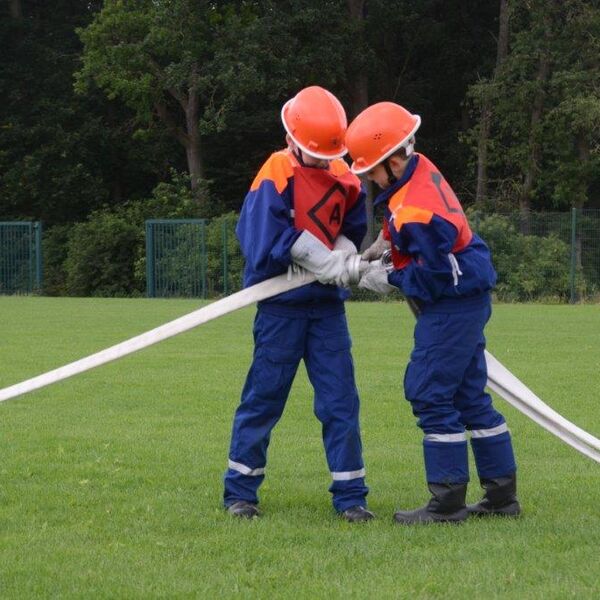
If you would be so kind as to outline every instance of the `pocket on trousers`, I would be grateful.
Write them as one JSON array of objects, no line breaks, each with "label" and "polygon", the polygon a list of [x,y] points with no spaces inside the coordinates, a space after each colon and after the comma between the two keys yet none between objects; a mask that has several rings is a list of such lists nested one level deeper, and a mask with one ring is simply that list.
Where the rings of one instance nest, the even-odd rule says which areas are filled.
[{"label": "pocket on trousers", "polygon": [[269,361],[278,364],[293,364],[299,362],[302,356],[302,352],[298,350],[286,348],[280,348],[271,346],[263,348],[265,354]]},{"label": "pocket on trousers", "polygon": [[269,347],[264,347],[258,351],[254,362],[253,383],[256,393],[260,396],[276,399],[282,394],[286,386],[294,376],[297,365],[300,361],[301,355],[297,350],[285,348]]},{"label": "pocket on trousers", "polygon": [[404,381],[404,388],[406,399],[412,401],[422,399],[423,392],[427,386],[429,374],[428,361],[428,353],[426,350],[416,349],[412,353],[405,372]]},{"label": "pocket on trousers", "polygon": [[352,345],[350,336],[332,336],[324,339],[323,343],[325,348],[329,351],[335,352],[351,350]]},{"label": "pocket on trousers", "polygon": [[329,373],[330,382],[325,385],[334,384],[338,395],[346,397],[355,396],[356,392],[354,374],[354,366],[351,354],[351,338],[347,335],[338,335],[324,338],[322,342],[321,350],[317,354],[321,368]]}]

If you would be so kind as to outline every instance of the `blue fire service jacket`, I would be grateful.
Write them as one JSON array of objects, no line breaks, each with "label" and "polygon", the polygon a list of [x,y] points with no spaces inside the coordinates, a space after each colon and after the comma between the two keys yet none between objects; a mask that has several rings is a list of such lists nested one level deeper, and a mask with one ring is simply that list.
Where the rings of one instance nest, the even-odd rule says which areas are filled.
[{"label": "blue fire service jacket", "polygon": [[466,298],[485,295],[492,289],[496,281],[496,274],[492,264],[489,249],[482,239],[472,232],[457,197],[433,163],[422,154],[413,154],[402,177],[379,195],[375,201],[375,206],[387,201],[384,216],[384,237],[391,240],[394,270],[388,277],[388,282],[401,289],[405,295],[416,299],[423,306],[442,303],[449,309]]},{"label": "blue fire service jacket", "polygon": [[[301,166],[292,152],[286,149],[272,154],[259,171],[244,201],[236,231],[246,263],[244,273],[244,287],[249,286],[286,272],[292,261],[290,250],[304,228],[309,230],[331,248],[338,234],[343,234],[359,248],[367,229],[365,206],[365,194],[357,177],[351,173],[346,163],[342,159],[332,160],[327,170]],[[349,296],[349,290],[316,282],[262,301],[259,305],[270,305],[339,304]]]}]

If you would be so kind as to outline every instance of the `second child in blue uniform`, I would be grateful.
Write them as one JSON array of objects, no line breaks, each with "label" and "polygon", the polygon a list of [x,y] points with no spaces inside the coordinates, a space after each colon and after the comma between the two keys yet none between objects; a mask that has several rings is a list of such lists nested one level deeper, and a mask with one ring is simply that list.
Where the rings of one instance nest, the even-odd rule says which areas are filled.
[{"label": "second child in blue uniform", "polygon": [[[391,102],[382,102],[368,108],[356,117],[347,130],[346,143],[353,162],[351,169],[355,174],[364,174],[383,190],[374,203],[386,205],[382,235],[362,256],[370,260],[379,258],[386,245],[391,248],[393,267],[375,264],[362,277],[358,286],[383,293],[399,288],[418,312],[414,335],[414,346],[404,378],[404,392],[424,434],[423,445],[426,477],[431,497],[424,507],[410,511],[401,510],[394,514],[395,521],[402,524],[463,521],[470,515],[492,515],[515,516],[521,512],[516,496],[516,467],[510,434],[503,416],[494,409],[490,395],[485,390],[487,379],[484,328],[491,314],[490,291],[497,282],[488,247],[471,229],[457,197],[437,168],[426,156],[414,152],[415,134],[420,125],[420,117]],[[468,480],[467,432],[470,440],[477,470],[485,495],[479,503],[466,507],[465,500]]]}]

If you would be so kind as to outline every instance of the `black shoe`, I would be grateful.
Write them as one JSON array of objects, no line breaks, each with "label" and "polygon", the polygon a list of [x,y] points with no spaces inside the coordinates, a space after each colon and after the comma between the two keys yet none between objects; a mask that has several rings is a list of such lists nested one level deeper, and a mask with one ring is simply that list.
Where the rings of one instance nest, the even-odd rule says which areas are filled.
[{"label": "black shoe", "polygon": [[495,516],[516,517],[521,514],[521,508],[516,496],[516,474],[514,473],[506,477],[488,479],[480,479],[481,485],[485,491],[484,497],[480,502],[466,506],[470,515],[478,517],[485,516]]},{"label": "black shoe", "polygon": [[357,505],[347,509],[341,513],[342,518],[349,522],[359,522],[368,521],[374,519],[375,517],[374,513],[373,513],[362,506]]},{"label": "black shoe", "polygon": [[421,508],[411,511],[398,511],[394,514],[393,518],[396,523],[409,525],[414,524],[443,523],[462,523],[468,518],[469,514],[466,508],[460,509],[451,513],[440,513],[432,512],[429,508],[429,504]]},{"label": "black shoe", "polygon": [[493,507],[487,503],[485,499],[484,499],[478,503],[466,506],[470,516],[475,517],[495,516],[512,517],[518,517],[521,513],[521,508],[519,502],[515,500],[515,501],[500,507]]},{"label": "black shoe", "polygon": [[244,501],[237,501],[227,507],[228,513],[234,516],[241,518],[246,518],[251,519],[260,516],[260,514],[256,504],[250,502]]},{"label": "black shoe", "polygon": [[410,511],[398,511],[394,514],[393,518],[396,523],[410,525],[410,524],[447,523],[460,523],[464,521],[468,518],[469,514],[465,505],[465,500],[467,484],[441,484],[429,483],[428,486],[432,496],[428,504],[421,508]]}]

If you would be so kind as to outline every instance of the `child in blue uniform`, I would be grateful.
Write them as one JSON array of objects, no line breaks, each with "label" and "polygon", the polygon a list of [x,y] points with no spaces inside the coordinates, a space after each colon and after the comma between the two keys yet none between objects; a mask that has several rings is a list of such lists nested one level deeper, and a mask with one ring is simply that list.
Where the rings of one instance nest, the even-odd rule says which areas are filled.
[{"label": "child in blue uniform", "polygon": [[370,520],[374,516],[366,507],[367,492],[359,426],[359,398],[355,383],[350,340],[343,302],[348,296],[348,258],[354,256],[366,232],[364,194],[359,181],[341,158],[346,152],[344,136],[347,125],[345,113],[339,101],[325,89],[313,85],[301,91],[283,107],[281,117],[287,133],[287,149],[272,154],[259,171],[245,199],[236,232],[245,258],[244,286],[248,286],[284,273],[295,264],[315,273],[317,281],[259,303],[254,326],[254,356],[234,419],[228,466],[225,476],[224,505],[232,515],[251,518],[258,515],[258,489],[264,478],[269,440],[273,428],[281,416],[300,361],[304,361],[314,392],[314,411],[322,426],[322,435],[332,482],[330,488],[335,510],[350,522]]},{"label": "child in blue uniform", "polygon": [[[358,286],[383,293],[399,288],[417,309],[418,316],[414,334],[415,343],[404,378],[405,394],[424,433],[423,444],[426,476],[431,498],[426,506],[412,511],[397,511],[394,516],[396,522],[406,524],[444,521],[461,522],[471,515],[519,515],[520,507],[516,497],[516,468],[510,434],[503,416],[493,408],[491,397],[485,391],[487,379],[484,328],[491,314],[490,291],[497,280],[487,246],[471,229],[458,199],[435,165],[425,156],[414,152],[415,134],[420,125],[420,118],[394,103],[382,102],[368,108],[355,118],[347,131],[346,144],[354,161],[350,170],[357,174],[365,174],[383,190],[374,203],[386,203],[382,236],[362,256],[370,260],[380,257],[387,244],[391,251],[393,269],[375,263],[363,276]],[[469,435],[477,469],[485,495],[479,503],[466,507],[465,500],[468,480],[467,431]]]}]

